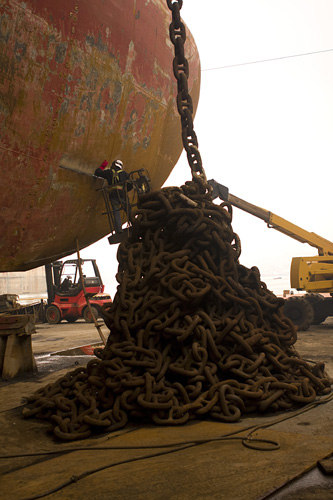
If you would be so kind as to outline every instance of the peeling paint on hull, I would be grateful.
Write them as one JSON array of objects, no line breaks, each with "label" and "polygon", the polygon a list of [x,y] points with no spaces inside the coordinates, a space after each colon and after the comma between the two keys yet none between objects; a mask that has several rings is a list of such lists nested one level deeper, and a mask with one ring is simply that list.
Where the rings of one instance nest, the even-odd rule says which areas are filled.
[{"label": "peeling paint on hull", "polygon": [[[102,160],[121,158],[127,171],[147,167],[154,188],[161,187],[181,154],[180,119],[175,105],[176,85],[172,71],[173,47],[167,37],[171,14],[163,0],[73,0],[29,0],[19,3],[13,0],[0,0],[0,157],[1,180],[0,243],[0,271],[19,271],[34,268],[74,252],[76,237],[83,248],[109,233],[101,195],[97,191],[101,180],[90,177]],[[190,64],[190,91],[196,107],[198,101],[200,84],[200,61],[194,41],[188,31],[186,54]],[[61,165],[83,173],[61,169]]]}]

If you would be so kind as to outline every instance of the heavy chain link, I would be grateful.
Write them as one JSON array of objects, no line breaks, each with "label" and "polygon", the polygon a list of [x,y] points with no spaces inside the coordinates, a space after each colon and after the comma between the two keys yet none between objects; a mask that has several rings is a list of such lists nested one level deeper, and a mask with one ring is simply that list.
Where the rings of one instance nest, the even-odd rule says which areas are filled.
[{"label": "heavy chain link", "polygon": [[110,335],[106,347],[94,350],[97,357],[55,383],[38,390],[30,399],[30,408],[25,408],[24,415],[52,421],[54,433],[58,438],[68,440],[81,439],[100,431],[110,432],[125,426],[128,420],[147,419],[157,424],[173,425],[182,424],[191,419],[209,417],[225,422],[234,422],[247,413],[289,409],[296,405],[312,402],[318,394],[328,394],[332,381],[325,372],[323,363],[312,366],[300,357],[294,348],[296,329],[282,313],[283,299],[277,298],[260,280],[258,268],[247,269],[239,263],[239,240],[231,226],[232,213],[230,204],[215,205],[207,192],[203,194],[200,183],[193,180],[180,188],[167,188],[140,196],[137,216],[133,223],[131,237],[118,248],[118,291],[111,306],[104,309],[104,316]]},{"label": "heavy chain link", "polygon": [[210,190],[203,167],[200,153],[198,147],[198,142],[196,134],[193,127],[193,102],[188,90],[189,67],[188,61],[185,55],[186,28],[180,17],[180,11],[183,4],[183,0],[174,0],[176,1],[167,0],[168,7],[172,12],[172,21],[169,27],[170,40],[174,46],[175,56],[173,60],[173,70],[177,83],[178,92],[177,95],[177,108],[181,118],[182,134],[182,142],[187,155],[192,174],[192,178],[197,180],[203,184],[206,189]]},{"label": "heavy chain link", "polygon": [[183,142],[192,172],[192,179],[180,188],[166,188],[139,196],[138,209],[128,240],[120,245],[118,252],[118,288],[112,304],[104,308],[105,321],[111,332],[106,347],[95,350],[96,358],[56,382],[38,390],[29,400],[29,407],[24,410],[24,415],[52,421],[54,433],[58,438],[68,440],[81,439],[101,430],[109,432],[124,426],[129,419],[151,419],[154,423],[170,425],[183,424],[191,419],[209,417],[226,422],[235,422],[245,413],[288,409],[297,404],[306,404],[313,401],[317,395],[330,393],[332,380],[325,372],[323,362],[312,366],[300,357],[294,348],[297,330],[282,312],[283,300],[276,297],[260,279],[258,268],[247,269],[239,263],[240,242],[231,225],[233,209],[229,203],[213,204],[202,164],[192,120],[193,106],[188,91],[188,63],[184,54],[185,28],[179,17],[183,0],[167,1],[173,20],[170,26],[170,38],[175,47],[174,71],[178,84],[177,106],[181,117]]}]

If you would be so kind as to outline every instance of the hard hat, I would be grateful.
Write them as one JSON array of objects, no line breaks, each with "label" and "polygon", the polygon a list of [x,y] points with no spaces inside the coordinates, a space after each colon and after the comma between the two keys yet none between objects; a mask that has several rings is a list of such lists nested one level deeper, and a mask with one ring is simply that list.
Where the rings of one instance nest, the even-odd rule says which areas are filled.
[{"label": "hard hat", "polygon": [[124,167],[123,166],[123,162],[120,160],[116,160],[113,162],[114,166],[116,166],[120,168]]},{"label": "hard hat", "polygon": [[105,169],[106,168],[108,164],[107,160],[104,160],[100,167],[100,168]]}]

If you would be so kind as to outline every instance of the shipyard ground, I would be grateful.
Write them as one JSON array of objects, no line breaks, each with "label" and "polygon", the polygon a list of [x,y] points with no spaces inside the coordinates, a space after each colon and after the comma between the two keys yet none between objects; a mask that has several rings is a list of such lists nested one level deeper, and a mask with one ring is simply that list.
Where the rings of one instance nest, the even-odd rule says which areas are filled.
[{"label": "shipyard ground", "polygon": [[[91,357],[76,347],[101,343],[98,332],[93,325],[82,322],[70,324],[64,322],[59,325],[37,325],[37,333],[33,335],[33,348],[38,368],[38,375],[9,381],[0,380],[0,393],[1,455],[45,453],[41,455],[0,459],[1,500],[17,500],[43,498],[54,500],[80,500],[93,498],[97,500],[143,499],[162,500],[212,499],[233,500],[304,500],[333,499],[333,480],[330,456],[333,452],[333,400],[298,415],[290,412],[245,418],[233,425],[209,421],[192,421],[184,426],[166,427],[128,425],[124,430],[73,443],[56,443],[47,432],[48,424],[33,420],[24,420],[21,415],[23,398],[81,364],[85,365]],[[325,362],[328,373],[333,377],[333,318],[321,325],[312,327],[306,332],[300,332],[296,348],[305,359]],[[238,430],[244,431],[237,436],[246,436],[248,426],[272,423],[272,426],[256,431],[255,437],[279,443],[279,448],[272,451],[262,451],[245,447],[240,440],[214,440],[182,450],[158,448],[163,444],[214,438]],[[57,450],[62,452],[56,455],[47,455],[46,450]],[[136,446],[138,449],[113,449],[121,446]],[[279,423],[275,423],[281,416],[290,418]],[[89,474],[85,473],[101,467],[105,469]],[[84,446],[85,451],[70,451]],[[107,329],[103,325],[103,331],[107,337]],[[322,469],[321,464],[325,466],[326,474]],[[112,450],[104,449],[113,446]]]}]

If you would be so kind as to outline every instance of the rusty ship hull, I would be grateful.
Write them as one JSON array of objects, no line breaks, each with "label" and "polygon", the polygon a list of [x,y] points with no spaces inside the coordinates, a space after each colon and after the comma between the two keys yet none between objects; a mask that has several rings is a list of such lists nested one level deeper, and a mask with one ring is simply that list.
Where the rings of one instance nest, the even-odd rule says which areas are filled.
[{"label": "rusty ship hull", "polygon": [[[165,2],[158,0],[78,0],[69,2],[64,0],[27,0],[21,3],[11,0],[1,0],[0,5],[0,148],[1,188],[0,237],[0,271],[23,271],[37,267],[72,253],[76,248],[76,238],[82,249],[110,232],[99,188],[101,180],[91,176],[102,161],[122,158],[126,171],[147,168],[154,188],[159,188],[165,182],[182,151],[180,121],[175,102],[177,88],[172,69],[174,50],[169,38],[170,12]],[[189,87],[196,108],[200,85],[200,61],[193,37],[187,30],[186,53],[190,66]]]}]

